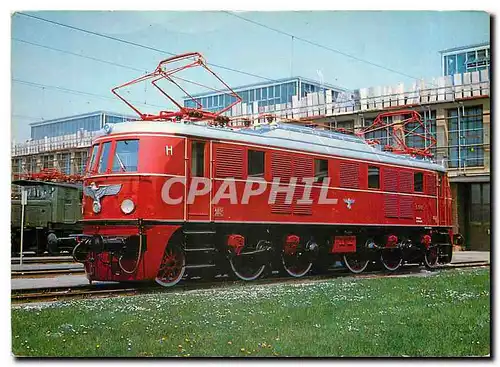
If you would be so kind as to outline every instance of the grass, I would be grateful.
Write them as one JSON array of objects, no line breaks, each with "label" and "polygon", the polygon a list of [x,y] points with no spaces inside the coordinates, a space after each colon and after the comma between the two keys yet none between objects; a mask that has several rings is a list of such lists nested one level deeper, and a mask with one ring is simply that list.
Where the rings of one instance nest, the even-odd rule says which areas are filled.
[{"label": "grass", "polygon": [[14,306],[12,310],[12,337],[13,353],[17,356],[84,357],[241,356],[248,357],[289,356],[483,356],[490,353],[490,269],[441,271],[425,276],[378,278],[334,278],[327,280],[288,284],[253,285],[248,283],[224,288],[184,292],[178,291],[128,297],[60,302],[49,304]]}]

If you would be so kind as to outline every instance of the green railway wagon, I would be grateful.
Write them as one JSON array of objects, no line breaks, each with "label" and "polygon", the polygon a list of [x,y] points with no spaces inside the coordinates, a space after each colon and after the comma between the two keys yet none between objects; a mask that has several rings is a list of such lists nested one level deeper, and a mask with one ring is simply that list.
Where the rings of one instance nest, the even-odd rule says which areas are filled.
[{"label": "green railway wagon", "polygon": [[38,254],[43,254],[46,250],[51,254],[57,254],[64,250],[71,251],[75,241],[68,235],[81,232],[81,225],[77,222],[81,219],[82,184],[46,182],[31,180],[13,180],[11,203],[11,250],[13,255],[18,254],[20,250],[21,226],[21,186],[27,191],[27,203],[25,207],[23,251],[34,251]]}]

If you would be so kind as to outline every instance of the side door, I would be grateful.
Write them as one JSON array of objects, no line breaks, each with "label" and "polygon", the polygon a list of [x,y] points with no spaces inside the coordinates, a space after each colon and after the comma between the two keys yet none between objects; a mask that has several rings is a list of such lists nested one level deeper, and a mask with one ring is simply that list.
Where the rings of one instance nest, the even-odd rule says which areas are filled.
[{"label": "side door", "polygon": [[188,221],[210,221],[211,205],[211,182],[210,171],[211,173],[210,160],[211,142],[207,140],[195,139],[189,139],[187,153],[187,184],[186,209]]}]

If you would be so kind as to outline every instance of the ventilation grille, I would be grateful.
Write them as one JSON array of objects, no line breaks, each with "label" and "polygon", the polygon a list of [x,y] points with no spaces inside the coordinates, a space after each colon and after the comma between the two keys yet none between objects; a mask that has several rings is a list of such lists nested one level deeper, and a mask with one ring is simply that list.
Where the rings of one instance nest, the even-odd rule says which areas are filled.
[{"label": "ventilation grille", "polygon": [[297,183],[302,183],[302,178],[311,178],[314,176],[313,159],[308,157],[297,157],[293,159],[294,169],[294,175],[297,179]]},{"label": "ventilation grille", "polygon": [[243,179],[244,173],[244,149],[232,148],[218,146],[216,149],[215,156],[216,165],[215,170],[215,176],[219,178],[234,177],[234,178]]},{"label": "ventilation grille", "polygon": [[386,168],[385,168],[383,173],[384,179],[384,189],[385,191],[396,192],[398,191],[398,171],[394,169]]},{"label": "ventilation grille", "polygon": [[277,214],[290,214],[292,213],[292,209],[291,204],[289,204],[285,203],[287,193],[277,193],[276,199],[274,203],[274,204],[271,205],[271,212]]},{"label": "ventilation grille", "polygon": [[359,163],[344,162],[340,162],[340,187],[351,188],[359,188]]},{"label": "ventilation grille", "polygon": [[436,182],[436,180],[434,176],[430,174],[426,175],[425,176],[425,190],[427,194],[432,195],[436,195],[437,191]]},{"label": "ventilation grille", "polygon": [[286,155],[273,152],[271,158],[271,173],[273,179],[278,178],[280,179],[280,182],[289,182],[292,176],[293,172],[292,165],[292,161],[291,157]]},{"label": "ventilation grille", "polygon": [[[293,203],[294,203],[293,208],[293,214],[302,215],[312,215],[312,204],[298,204],[297,201],[301,199],[303,195],[305,190],[304,186],[296,186],[295,189]],[[312,197],[312,193],[310,193],[309,198],[311,201]]]},{"label": "ventilation grille", "polygon": [[411,196],[401,196],[394,194],[384,194],[384,210],[386,218],[395,218],[414,219],[414,198]]},{"label": "ventilation grille", "polygon": [[399,174],[399,192],[408,193],[412,193],[413,191],[413,174],[412,172],[408,172],[400,171]]},{"label": "ventilation grille", "polygon": [[403,196],[399,198],[399,217],[402,218],[407,218],[412,219],[414,216],[414,211],[413,213],[414,205],[414,198],[411,196]]},{"label": "ventilation grille", "polygon": [[390,218],[398,218],[398,196],[393,194],[385,194],[384,197],[384,205],[385,217]]}]

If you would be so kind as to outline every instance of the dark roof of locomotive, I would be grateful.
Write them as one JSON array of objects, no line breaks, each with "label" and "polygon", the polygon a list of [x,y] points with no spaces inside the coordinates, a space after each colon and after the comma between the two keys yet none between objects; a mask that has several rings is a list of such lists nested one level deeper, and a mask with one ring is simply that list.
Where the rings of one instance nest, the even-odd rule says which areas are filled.
[{"label": "dark roof of locomotive", "polygon": [[288,124],[277,124],[273,125],[265,124],[258,127],[239,129],[233,129],[226,127],[214,127],[199,123],[183,122],[178,123],[155,121],[131,121],[113,125],[110,134],[137,133],[162,133],[184,135],[219,140],[224,140],[309,152],[327,155],[332,155],[354,159],[365,160],[444,172],[444,166],[434,163],[429,160],[382,151],[379,147],[371,146],[364,140],[358,137],[340,133]]}]

